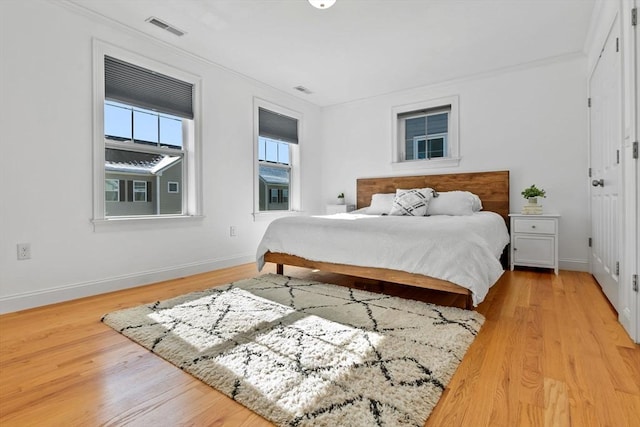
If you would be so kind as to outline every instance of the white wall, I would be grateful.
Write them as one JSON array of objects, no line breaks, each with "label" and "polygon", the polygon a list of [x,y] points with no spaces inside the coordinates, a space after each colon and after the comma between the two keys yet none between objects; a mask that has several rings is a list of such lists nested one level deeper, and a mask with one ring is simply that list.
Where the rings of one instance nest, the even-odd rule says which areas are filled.
[{"label": "white wall", "polygon": [[[301,140],[301,163],[304,170],[302,207],[309,211],[320,211],[319,163],[312,161],[320,156],[320,108],[177,51],[131,31],[46,1],[8,1],[0,2],[0,139],[2,158],[0,177],[4,189],[0,204],[0,312],[8,311],[204,271],[254,260],[256,248],[268,221],[253,221],[253,96],[258,97],[304,114]],[[202,163],[204,219],[197,221],[108,228],[94,232],[90,219],[92,215],[92,41],[94,37],[203,77]],[[16,261],[16,243],[31,243],[32,260]],[[229,237],[230,225],[237,226],[238,237]]]},{"label": "white wall", "polygon": [[[0,175],[4,190],[0,203],[0,313],[251,261],[268,221],[253,221],[253,96],[258,97],[304,114],[301,147],[303,210],[317,213],[340,192],[346,192],[348,202],[355,201],[355,178],[391,175],[391,107],[452,95],[460,96],[460,146],[462,161],[459,168],[407,171],[402,174],[439,173],[510,169],[512,211],[518,211],[522,202],[520,190],[533,183],[546,189],[549,197],[542,201],[547,211],[560,211],[560,268],[588,270],[587,236],[586,60],[581,56],[398,93],[322,109],[299,99],[181,53],[141,35],[43,0],[0,1],[0,146],[3,160]],[[91,42],[94,37],[182,69],[203,78],[203,220],[155,227],[147,225],[93,230],[90,220],[92,213],[92,99]],[[16,260],[16,243],[32,243],[32,260]],[[238,237],[229,237],[229,225],[237,225]]]},{"label": "white wall", "polygon": [[460,151],[462,159],[459,168],[402,171],[402,175],[429,174],[497,170],[510,170],[511,212],[518,212],[525,201],[519,193],[533,183],[547,191],[547,198],[541,200],[546,212],[560,212],[559,256],[561,268],[588,271],[588,235],[586,61],[585,56],[573,56],[441,85],[420,88],[326,108],[323,115],[323,201],[330,202],[338,192],[345,191],[348,202],[355,202],[355,179],[362,177],[400,175],[391,169],[391,111],[393,107],[459,94],[460,104]]}]

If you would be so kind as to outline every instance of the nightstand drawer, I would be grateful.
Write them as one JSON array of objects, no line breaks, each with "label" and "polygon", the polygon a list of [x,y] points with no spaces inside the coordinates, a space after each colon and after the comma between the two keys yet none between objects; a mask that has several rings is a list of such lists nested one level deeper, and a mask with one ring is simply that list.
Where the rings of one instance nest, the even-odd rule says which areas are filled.
[{"label": "nightstand drawer", "polygon": [[543,234],[556,234],[556,221],[552,219],[531,219],[515,218],[514,221],[514,228],[513,232],[520,233]]}]

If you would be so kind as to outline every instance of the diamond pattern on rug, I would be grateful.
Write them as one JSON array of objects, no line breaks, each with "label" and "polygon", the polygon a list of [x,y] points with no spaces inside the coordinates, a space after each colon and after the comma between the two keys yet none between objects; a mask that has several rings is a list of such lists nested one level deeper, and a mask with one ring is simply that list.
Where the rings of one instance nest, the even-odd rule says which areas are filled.
[{"label": "diamond pattern on rug", "polygon": [[269,274],[163,301],[107,314],[102,319],[104,323],[278,425],[285,426],[338,425],[361,426],[422,426],[428,417],[484,321],[484,317],[476,312],[440,306],[338,286]]}]

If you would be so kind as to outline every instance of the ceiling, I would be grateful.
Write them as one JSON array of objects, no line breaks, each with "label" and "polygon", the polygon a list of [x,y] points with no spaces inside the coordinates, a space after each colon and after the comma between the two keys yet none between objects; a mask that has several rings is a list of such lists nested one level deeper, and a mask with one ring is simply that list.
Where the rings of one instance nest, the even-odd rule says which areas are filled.
[{"label": "ceiling", "polygon": [[[331,9],[317,10],[305,0],[69,0],[77,6],[88,9],[234,71],[321,106],[326,106],[441,82],[583,51],[592,11],[595,0],[338,0]],[[145,21],[151,15],[185,32],[184,36],[178,37]],[[301,85],[313,92],[305,95],[292,88]]]}]

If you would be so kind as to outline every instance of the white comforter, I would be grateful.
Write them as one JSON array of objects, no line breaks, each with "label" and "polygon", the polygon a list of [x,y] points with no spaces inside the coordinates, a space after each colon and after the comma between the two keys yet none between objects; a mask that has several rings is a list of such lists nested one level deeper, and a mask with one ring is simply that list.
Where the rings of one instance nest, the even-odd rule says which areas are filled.
[{"label": "white comforter", "polygon": [[392,269],[429,276],[449,281],[471,290],[474,305],[479,304],[504,271],[498,259],[510,239],[503,218],[492,212],[478,212],[471,216],[449,216],[443,215],[424,217],[363,215],[359,214],[342,214],[307,217],[288,217],[275,220],[268,227],[257,251],[257,261],[260,271],[264,265],[264,254],[268,251],[289,254],[316,261]]}]

